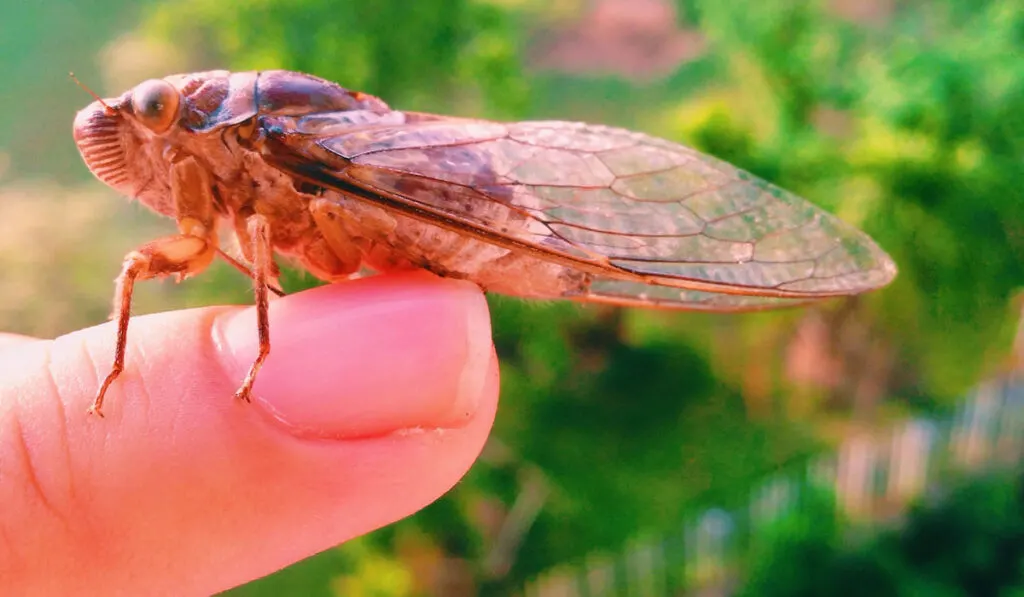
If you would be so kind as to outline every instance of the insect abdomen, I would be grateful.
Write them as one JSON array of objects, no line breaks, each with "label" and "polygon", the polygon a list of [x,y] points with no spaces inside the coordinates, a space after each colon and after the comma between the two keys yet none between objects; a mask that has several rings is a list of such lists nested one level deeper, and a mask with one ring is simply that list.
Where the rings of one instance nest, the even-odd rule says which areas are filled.
[{"label": "insect abdomen", "polygon": [[[525,297],[552,298],[579,294],[588,284],[586,275],[556,263],[540,260],[527,253],[515,251],[389,211],[361,200],[349,199],[334,192],[312,204],[317,224],[336,252],[343,253],[353,244],[360,250],[365,264],[376,270],[381,271],[419,267],[444,276],[472,281],[487,291]],[[504,222],[496,221],[496,225],[517,225],[513,218],[505,218]]]}]

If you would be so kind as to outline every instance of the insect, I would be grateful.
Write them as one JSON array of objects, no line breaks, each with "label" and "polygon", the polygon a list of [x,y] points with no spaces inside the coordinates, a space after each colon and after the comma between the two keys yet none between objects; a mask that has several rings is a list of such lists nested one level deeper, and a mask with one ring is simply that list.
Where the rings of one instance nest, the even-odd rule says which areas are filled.
[{"label": "insect", "polygon": [[[115,98],[96,100],[76,115],[73,135],[84,162],[99,180],[177,222],[177,233],[150,242],[127,254],[116,282],[115,305],[118,333],[114,362],[89,411],[101,415],[105,392],[123,370],[133,288],[136,281],[172,275],[181,280],[202,272],[219,254],[254,279],[260,350],[235,395],[248,402],[258,371],[270,352],[268,292],[279,291],[274,254],[284,256],[326,282],[348,279],[363,266],[378,271],[421,267],[440,275],[473,281],[486,291],[526,297],[712,311],[741,311],[779,307],[872,290],[888,284],[896,274],[895,264],[868,236],[810,203],[719,160],[667,140],[613,127],[558,121],[504,123],[395,110],[380,99],[310,75],[286,71],[232,72],[217,70],[149,80]],[[238,238],[242,263],[220,250],[218,233],[223,228]]]}]

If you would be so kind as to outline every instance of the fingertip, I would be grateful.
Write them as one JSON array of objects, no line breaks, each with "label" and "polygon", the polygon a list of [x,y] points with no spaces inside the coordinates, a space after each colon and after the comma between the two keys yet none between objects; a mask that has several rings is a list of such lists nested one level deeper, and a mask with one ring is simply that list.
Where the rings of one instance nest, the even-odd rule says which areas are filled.
[{"label": "fingertip", "polygon": [[36,344],[1,363],[6,386],[0,389],[0,427],[0,459],[11,464],[1,501],[0,533],[16,543],[23,565],[14,566],[0,541],[0,575],[13,578],[13,586],[53,588],[56,595],[73,585],[143,593],[169,590],[210,594],[266,573],[412,513],[448,491],[468,469],[484,445],[496,410],[498,381],[486,303],[476,286],[420,274],[381,277],[305,292],[273,302],[271,317],[273,352],[257,388],[255,404],[242,404],[231,397],[256,347],[253,308],[206,308],[133,318],[130,325],[126,369],[111,387],[102,419],[85,413],[113,358],[116,330],[112,323]]},{"label": "fingertip", "polygon": [[[338,438],[352,438],[382,435],[409,427],[449,427],[466,421],[476,409],[492,348],[489,313],[482,294],[477,286],[417,272],[369,278],[345,284],[324,286],[270,303],[270,355],[258,375],[253,394],[256,404],[298,435]],[[214,325],[214,336],[227,378],[241,380],[256,357],[259,346],[255,308],[225,315]]]}]

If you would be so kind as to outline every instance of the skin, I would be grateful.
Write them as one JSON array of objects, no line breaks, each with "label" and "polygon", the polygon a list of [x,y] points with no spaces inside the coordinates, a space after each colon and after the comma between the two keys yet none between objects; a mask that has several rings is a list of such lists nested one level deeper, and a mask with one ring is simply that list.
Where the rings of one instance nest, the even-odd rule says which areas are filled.
[{"label": "skin", "polygon": [[486,303],[477,287],[416,271],[327,286],[270,302],[274,347],[248,405],[231,397],[256,350],[254,308],[213,307],[134,318],[125,373],[110,391],[104,418],[85,414],[99,381],[107,371],[115,335],[110,323],[47,340],[0,334],[0,594],[207,595],[247,582],[411,514],[441,496],[464,475],[483,447],[496,410],[498,377]]}]

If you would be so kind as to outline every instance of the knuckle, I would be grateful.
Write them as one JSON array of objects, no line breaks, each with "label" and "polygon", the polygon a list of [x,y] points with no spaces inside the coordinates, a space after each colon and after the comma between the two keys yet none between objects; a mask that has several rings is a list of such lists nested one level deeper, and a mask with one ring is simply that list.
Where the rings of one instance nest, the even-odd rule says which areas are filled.
[{"label": "knuckle", "polygon": [[15,413],[9,426],[7,451],[9,458],[4,458],[11,466],[7,472],[20,481],[18,485],[21,489],[23,500],[30,508],[34,505],[39,506],[53,516],[59,518],[63,517],[56,505],[57,500],[52,494],[57,467],[50,466],[48,462],[44,464],[44,447],[38,445],[36,435],[29,432]]},{"label": "knuckle", "polygon": [[[3,536],[19,538],[17,542],[4,542],[12,550],[17,547],[33,552],[33,542],[26,538],[47,536],[51,541],[54,535],[44,531],[50,529],[66,536],[70,528],[69,512],[74,495],[68,438],[63,406],[55,389],[53,377],[48,368],[43,381],[50,386],[43,396],[54,406],[47,411],[43,400],[34,401],[31,416],[23,401],[15,401],[15,407],[4,412],[0,442],[0,478],[4,479],[3,495],[4,513],[0,517]],[[39,397],[42,392],[33,392],[33,397]]]}]

